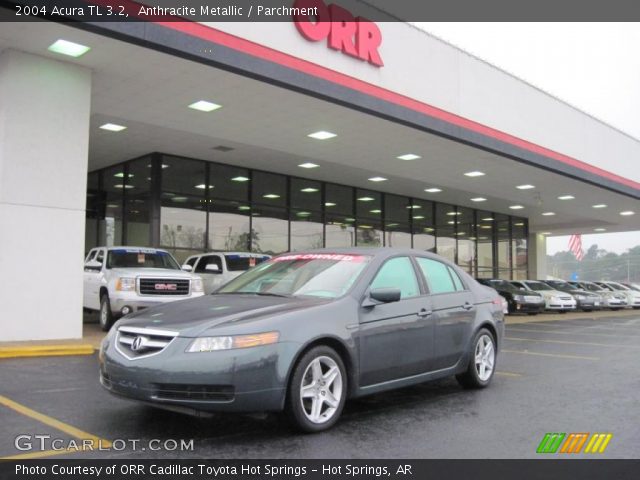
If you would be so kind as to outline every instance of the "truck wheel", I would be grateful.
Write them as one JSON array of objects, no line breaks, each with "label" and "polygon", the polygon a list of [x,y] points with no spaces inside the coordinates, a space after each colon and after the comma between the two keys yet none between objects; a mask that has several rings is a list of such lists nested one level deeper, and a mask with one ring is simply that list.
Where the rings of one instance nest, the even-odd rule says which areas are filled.
[{"label": "truck wheel", "polygon": [[104,294],[101,298],[100,304],[99,319],[101,329],[106,332],[110,329],[113,323],[113,316],[110,305],[108,294]]}]

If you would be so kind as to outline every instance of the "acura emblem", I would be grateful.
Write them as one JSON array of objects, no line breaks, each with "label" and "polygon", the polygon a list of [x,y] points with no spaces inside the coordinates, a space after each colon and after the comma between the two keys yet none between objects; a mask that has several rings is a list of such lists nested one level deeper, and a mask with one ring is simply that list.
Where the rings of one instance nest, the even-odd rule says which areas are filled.
[{"label": "acura emblem", "polygon": [[131,350],[136,351],[140,350],[145,347],[147,339],[146,337],[142,336],[139,336],[135,337],[131,345]]}]

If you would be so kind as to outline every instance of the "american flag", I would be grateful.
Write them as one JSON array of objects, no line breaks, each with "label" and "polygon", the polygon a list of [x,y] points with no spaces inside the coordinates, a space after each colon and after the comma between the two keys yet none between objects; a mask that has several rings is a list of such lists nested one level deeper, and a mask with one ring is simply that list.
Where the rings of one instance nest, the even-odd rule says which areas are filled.
[{"label": "american flag", "polygon": [[584,257],[584,253],[581,240],[581,235],[574,234],[570,236],[569,241],[569,248],[570,250],[578,261],[582,261]]}]

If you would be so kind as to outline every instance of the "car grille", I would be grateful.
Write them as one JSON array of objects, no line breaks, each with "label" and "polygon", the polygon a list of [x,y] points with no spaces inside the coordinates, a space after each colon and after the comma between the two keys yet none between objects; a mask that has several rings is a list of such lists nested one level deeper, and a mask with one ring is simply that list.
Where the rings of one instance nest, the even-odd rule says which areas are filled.
[{"label": "car grille", "polygon": [[526,302],[531,303],[541,303],[542,299],[541,297],[537,296],[525,296],[524,299]]},{"label": "car grille", "polygon": [[573,297],[569,296],[559,296],[558,299],[562,301],[571,301]]},{"label": "car grille", "polygon": [[141,295],[173,295],[178,296],[183,295],[189,295],[190,291],[190,280],[188,279],[147,278],[140,278],[138,286],[138,293]]},{"label": "car grille", "polygon": [[153,385],[155,390],[153,396],[157,399],[161,400],[190,401],[209,401],[226,402],[233,401],[234,397],[234,387],[230,385],[209,385],[175,384],[157,383]]},{"label": "car grille", "polygon": [[159,353],[167,347],[178,334],[178,332],[164,330],[129,327],[124,326],[119,328],[117,334],[116,347],[119,352],[129,359],[135,359],[148,356]]}]

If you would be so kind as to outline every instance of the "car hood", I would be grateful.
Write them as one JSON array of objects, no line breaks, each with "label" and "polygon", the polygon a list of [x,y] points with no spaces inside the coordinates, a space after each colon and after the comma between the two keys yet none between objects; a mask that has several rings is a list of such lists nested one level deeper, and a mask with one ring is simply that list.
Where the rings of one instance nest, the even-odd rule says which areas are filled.
[{"label": "car hood", "polygon": [[164,329],[178,332],[181,337],[195,337],[207,330],[214,327],[239,323],[287,313],[330,302],[332,299],[313,297],[287,297],[263,296],[252,294],[215,294],[186,300],[173,302],[154,307],[123,319],[117,325],[144,328]]},{"label": "car hood", "polygon": [[113,268],[109,270],[114,275],[125,277],[138,277],[140,276],[158,278],[177,278],[190,279],[196,277],[195,275],[184,271],[175,269],[153,268]]}]

